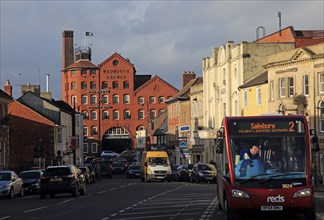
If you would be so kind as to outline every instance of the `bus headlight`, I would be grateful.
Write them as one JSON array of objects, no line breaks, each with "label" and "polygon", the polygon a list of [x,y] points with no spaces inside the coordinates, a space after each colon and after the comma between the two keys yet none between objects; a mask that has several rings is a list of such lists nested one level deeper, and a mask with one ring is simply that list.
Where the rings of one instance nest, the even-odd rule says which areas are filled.
[{"label": "bus headlight", "polygon": [[232,191],[232,195],[233,197],[242,198],[250,198],[248,194],[249,193],[245,193],[247,192],[241,190],[233,189]]},{"label": "bus headlight", "polygon": [[307,188],[300,190],[295,193],[293,197],[295,198],[298,197],[302,197],[311,196],[312,192],[310,188]]}]

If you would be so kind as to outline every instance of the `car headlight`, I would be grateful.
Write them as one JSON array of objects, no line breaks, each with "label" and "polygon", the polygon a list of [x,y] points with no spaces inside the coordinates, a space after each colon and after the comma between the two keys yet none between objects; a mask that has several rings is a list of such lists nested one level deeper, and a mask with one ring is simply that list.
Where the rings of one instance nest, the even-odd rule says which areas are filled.
[{"label": "car headlight", "polygon": [[302,197],[311,196],[312,194],[312,192],[310,188],[306,188],[301,190],[300,190],[295,193],[293,197],[295,198],[298,197]]},{"label": "car headlight", "polygon": [[39,186],[39,183],[34,183],[32,184],[30,185],[32,186]]},{"label": "car headlight", "polygon": [[232,196],[238,198],[250,198],[248,194],[249,193],[245,193],[247,192],[241,190],[233,189],[232,192]]},{"label": "car headlight", "polygon": [[198,175],[202,177],[205,175],[201,172],[198,172]]}]

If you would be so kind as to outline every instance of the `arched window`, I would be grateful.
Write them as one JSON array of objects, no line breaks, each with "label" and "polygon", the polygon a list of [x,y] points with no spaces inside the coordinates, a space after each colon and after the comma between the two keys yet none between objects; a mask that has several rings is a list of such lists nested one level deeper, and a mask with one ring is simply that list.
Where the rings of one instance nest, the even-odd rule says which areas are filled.
[{"label": "arched window", "polygon": [[279,112],[281,114],[285,115],[286,108],[284,104],[283,103],[279,105],[278,113]]},{"label": "arched window", "polygon": [[127,94],[125,94],[124,97],[124,104],[129,104],[130,102],[130,96]]},{"label": "arched window", "polygon": [[108,95],[104,95],[103,97],[102,95],[102,103],[104,104],[108,104]]},{"label": "arched window", "polygon": [[81,89],[87,89],[87,82],[81,82]]},{"label": "arched window", "polygon": [[124,81],[123,84],[123,88],[129,88],[129,82],[128,81]]},{"label": "arched window", "polygon": [[119,86],[117,81],[114,81],[113,84],[113,88],[118,88]]},{"label": "arched window", "polygon": [[107,89],[108,87],[108,82],[104,81],[103,83],[102,81],[102,89]]},{"label": "arched window", "polygon": [[144,110],[139,110],[138,113],[138,119],[144,119],[145,113],[144,115]]},{"label": "arched window", "polygon": [[109,119],[109,112],[107,111],[103,111],[102,114],[102,118],[103,120],[108,119]]},{"label": "arched window", "polygon": [[85,110],[83,110],[82,113],[83,119],[89,119],[89,116],[87,111]]},{"label": "arched window", "polygon": [[119,96],[117,95],[113,95],[113,104],[115,104],[119,103]]},{"label": "arched window", "polygon": [[125,110],[124,113],[124,119],[131,119],[131,115],[129,110]]},{"label": "arched window", "polygon": [[90,89],[96,89],[96,82],[90,82]]}]

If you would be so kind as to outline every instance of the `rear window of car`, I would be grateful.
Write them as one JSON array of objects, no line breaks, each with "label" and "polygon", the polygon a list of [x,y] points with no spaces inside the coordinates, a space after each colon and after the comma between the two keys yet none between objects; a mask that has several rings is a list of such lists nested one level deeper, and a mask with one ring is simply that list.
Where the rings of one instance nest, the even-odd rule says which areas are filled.
[{"label": "rear window of car", "polygon": [[70,169],[68,168],[49,168],[44,171],[44,176],[57,176],[70,175],[71,173]]},{"label": "rear window of car", "polygon": [[19,176],[20,178],[25,179],[37,179],[41,177],[39,176],[41,176],[39,172],[22,172],[24,173],[20,173]]}]

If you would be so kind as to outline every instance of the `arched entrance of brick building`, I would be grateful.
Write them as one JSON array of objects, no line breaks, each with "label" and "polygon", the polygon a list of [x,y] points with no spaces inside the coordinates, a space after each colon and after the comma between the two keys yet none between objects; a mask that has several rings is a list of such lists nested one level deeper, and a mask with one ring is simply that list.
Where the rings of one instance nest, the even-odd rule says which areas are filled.
[{"label": "arched entrance of brick building", "polygon": [[126,150],[130,150],[132,146],[132,141],[131,137],[129,133],[125,128],[121,127],[113,127],[109,129],[104,133],[102,143],[102,150],[110,150],[120,153]]}]

